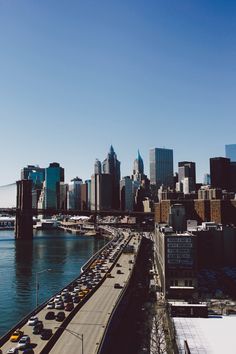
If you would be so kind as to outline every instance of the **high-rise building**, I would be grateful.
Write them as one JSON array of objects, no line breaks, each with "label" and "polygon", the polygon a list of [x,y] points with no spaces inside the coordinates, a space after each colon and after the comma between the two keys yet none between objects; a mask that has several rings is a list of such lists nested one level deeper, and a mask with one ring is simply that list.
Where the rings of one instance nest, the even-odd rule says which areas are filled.
[{"label": "high-rise building", "polygon": [[211,183],[210,174],[206,173],[205,175],[204,173],[203,184],[206,185],[210,185]]},{"label": "high-rise building", "polygon": [[121,205],[120,206],[121,210],[132,211],[133,209],[134,198],[133,189],[133,183],[132,179],[128,176],[124,177],[123,177],[120,182],[120,201]]},{"label": "high-rise building", "polygon": [[166,187],[173,187],[173,150],[171,149],[159,148],[154,148],[150,150],[150,183],[155,185],[159,188],[162,184]]},{"label": "high-rise building", "polygon": [[33,184],[33,188],[35,184],[36,185],[41,185],[45,179],[45,169],[40,167],[36,165],[28,165],[28,166],[23,168],[21,171],[21,180],[25,179],[29,179],[32,180]]},{"label": "high-rise building", "polygon": [[236,162],[236,144],[227,144],[229,145],[225,145],[225,155],[227,159],[228,157],[231,161],[232,162]]},{"label": "high-rise building", "polygon": [[133,180],[135,180],[141,182],[141,181],[144,177],[144,165],[143,160],[140,154],[139,149],[138,151],[138,155],[136,159],[134,160],[133,171]]},{"label": "high-rise building", "polygon": [[210,158],[210,166],[211,186],[214,188],[219,188],[227,190],[229,190],[230,182],[230,159],[222,157],[213,157],[215,158]]},{"label": "high-rise building", "polygon": [[180,186],[180,191],[183,191],[185,195],[195,191],[196,179],[195,162],[183,161],[178,163],[178,181]]},{"label": "high-rise building", "polygon": [[94,168],[94,174],[101,174],[102,172],[101,164],[100,160],[96,159],[95,161]]},{"label": "high-rise building", "polygon": [[60,165],[59,163],[53,162],[55,163],[50,163],[49,167],[45,169],[45,207],[46,209],[51,208],[56,209],[59,207],[60,193],[60,182],[64,182],[64,170]]},{"label": "high-rise building", "polygon": [[81,209],[81,191],[82,179],[81,179],[77,177],[73,179],[72,179],[68,186],[68,194],[67,203],[68,209],[79,210]]},{"label": "high-rise building", "polygon": [[112,201],[111,208],[116,210],[119,209],[120,205],[120,161],[118,161],[116,153],[115,153],[112,145],[111,144],[110,150],[108,154],[106,159],[103,162],[103,173],[105,174],[109,174],[111,175],[112,185]]}]

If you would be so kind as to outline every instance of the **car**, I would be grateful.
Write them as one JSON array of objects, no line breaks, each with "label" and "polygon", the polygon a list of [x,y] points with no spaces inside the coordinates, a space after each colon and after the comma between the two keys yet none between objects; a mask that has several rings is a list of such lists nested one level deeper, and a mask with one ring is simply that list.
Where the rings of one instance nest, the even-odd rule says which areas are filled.
[{"label": "car", "polygon": [[121,267],[121,266],[118,262],[116,265],[117,267]]},{"label": "car", "polygon": [[43,340],[47,340],[51,337],[53,333],[52,334],[52,329],[44,329],[41,333],[40,338]]},{"label": "car", "polygon": [[119,283],[115,283],[114,286],[114,288],[122,288],[122,287]]},{"label": "car", "polygon": [[55,308],[55,304],[54,301],[50,301],[49,303],[48,301],[47,308],[47,309],[51,309]]},{"label": "car", "polygon": [[38,323],[34,326],[33,330],[33,334],[40,334],[43,329],[44,328],[43,323],[42,321],[38,321]]},{"label": "car", "polygon": [[55,318],[55,312],[51,311],[47,312],[47,314],[45,315],[45,319],[47,320],[51,320]]},{"label": "car", "polygon": [[27,348],[25,349],[24,349],[22,353],[25,354],[34,354],[34,350],[31,348]]},{"label": "car", "polygon": [[29,346],[30,342],[30,337],[27,335],[23,335],[20,339],[17,345],[18,350],[19,349],[23,349]]},{"label": "car", "polygon": [[55,303],[55,309],[64,309],[64,302],[63,301],[59,301]]},{"label": "car", "polygon": [[10,341],[13,342],[18,342],[21,337],[23,336],[24,332],[19,330],[20,329],[18,329],[14,331],[10,338]]},{"label": "car", "polygon": [[66,311],[70,311],[74,309],[74,305],[73,302],[70,302],[66,304],[65,309]]},{"label": "car", "polygon": [[7,352],[7,354],[18,354],[19,353],[18,348],[14,347],[15,348],[10,348]]},{"label": "car", "polygon": [[62,296],[60,295],[56,295],[54,299],[54,302],[62,301]]},{"label": "car", "polygon": [[57,313],[55,317],[56,321],[61,322],[65,319],[65,313],[62,311],[61,311]]},{"label": "car", "polygon": [[38,317],[34,316],[30,317],[30,318],[27,323],[28,325],[33,326],[38,322]]},{"label": "car", "polygon": [[117,271],[117,274],[122,274],[122,272],[119,268]]},{"label": "car", "polygon": [[73,302],[75,303],[79,303],[80,301],[79,297],[78,296],[74,296],[72,299]]}]

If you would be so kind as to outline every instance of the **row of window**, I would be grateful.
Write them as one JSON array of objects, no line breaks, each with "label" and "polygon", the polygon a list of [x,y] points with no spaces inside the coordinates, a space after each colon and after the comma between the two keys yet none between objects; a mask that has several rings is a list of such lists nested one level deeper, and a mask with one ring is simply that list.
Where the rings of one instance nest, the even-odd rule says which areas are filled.
[{"label": "row of window", "polygon": [[[191,280],[185,280],[184,282],[184,286],[188,287],[192,287],[193,285],[193,281]],[[179,281],[177,280],[171,280],[170,282],[170,286],[179,286]],[[182,281],[181,282],[182,284]]]}]

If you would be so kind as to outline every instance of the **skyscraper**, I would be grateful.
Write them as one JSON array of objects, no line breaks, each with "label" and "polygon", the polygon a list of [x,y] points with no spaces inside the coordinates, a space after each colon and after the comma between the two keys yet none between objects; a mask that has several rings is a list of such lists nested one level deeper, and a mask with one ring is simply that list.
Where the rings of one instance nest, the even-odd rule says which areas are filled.
[{"label": "skyscraper", "polygon": [[171,149],[159,148],[154,148],[150,150],[150,183],[159,187],[163,185],[166,187],[173,187],[173,150]]},{"label": "skyscraper", "polygon": [[196,179],[196,175],[195,164],[196,163],[187,161],[183,161],[178,163],[178,181],[182,186],[182,190],[180,190],[184,192],[184,194],[192,193],[191,192],[195,191]]},{"label": "skyscraper", "polygon": [[50,208],[54,208],[55,209],[59,207],[60,189],[60,182],[64,182],[64,170],[60,165],[59,163],[53,162],[55,163],[50,163],[49,167],[45,169],[45,207],[46,209]]},{"label": "skyscraper", "polygon": [[95,161],[94,168],[94,174],[101,174],[102,173],[101,168],[101,164],[100,160],[96,159]]},{"label": "skyscraper", "polygon": [[118,161],[116,153],[115,153],[112,145],[111,144],[110,150],[108,154],[106,159],[103,162],[103,173],[106,174],[110,174],[112,178],[112,199],[111,208],[116,210],[119,209],[120,205],[120,161]]},{"label": "skyscraper", "polygon": [[143,160],[140,154],[139,150],[138,149],[138,154],[136,159],[134,160],[133,171],[133,175],[132,177],[134,181],[139,181],[141,184],[142,179],[146,178],[146,176],[144,174],[144,165]]},{"label": "skyscraper", "polygon": [[229,145],[225,145],[225,155],[227,159],[228,157],[231,161],[232,162],[236,162],[236,144],[227,144]]},{"label": "skyscraper", "polygon": [[214,158],[210,158],[210,170],[211,186],[214,188],[219,188],[229,190],[229,186],[230,166],[230,159],[222,157],[216,157]]},{"label": "skyscraper", "polygon": [[72,179],[68,186],[68,192],[67,205],[68,209],[80,210],[81,208],[81,191],[82,179],[81,179],[77,177],[73,179]]}]

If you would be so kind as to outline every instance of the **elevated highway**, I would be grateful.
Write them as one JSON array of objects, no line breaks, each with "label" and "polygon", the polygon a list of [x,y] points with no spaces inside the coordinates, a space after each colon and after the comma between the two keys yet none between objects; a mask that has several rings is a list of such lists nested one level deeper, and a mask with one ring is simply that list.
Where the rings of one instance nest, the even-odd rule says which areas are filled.
[{"label": "elevated highway", "polygon": [[[117,306],[127,290],[132,273],[135,266],[135,262],[141,241],[141,237],[136,233],[116,231],[115,241],[111,241],[114,245],[113,254],[113,260],[104,259],[104,265],[100,271],[101,279],[95,288],[90,289],[86,296],[75,307],[73,311],[69,312],[65,311],[66,317],[63,322],[58,322],[54,319],[46,321],[45,316],[49,310],[47,309],[45,303],[35,314],[39,320],[43,321],[44,327],[52,330],[53,334],[49,340],[42,340],[39,335],[32,334],[32,327],[28,325],[26,320],[19,325],[20,329],[31,338],[31,346],[35,353],[62,353],[90,354],[97,353],[101,350],[104,337],[109,324]],[[0,340],[2,352],[6,353],[10,348],[15,347],[17,343],[11,343],[9,339],[10,333],[5,337],[4,341]],[[90,273],[90,266],[82,274]],[[53,309],[55,313],[62,311]]]}]

